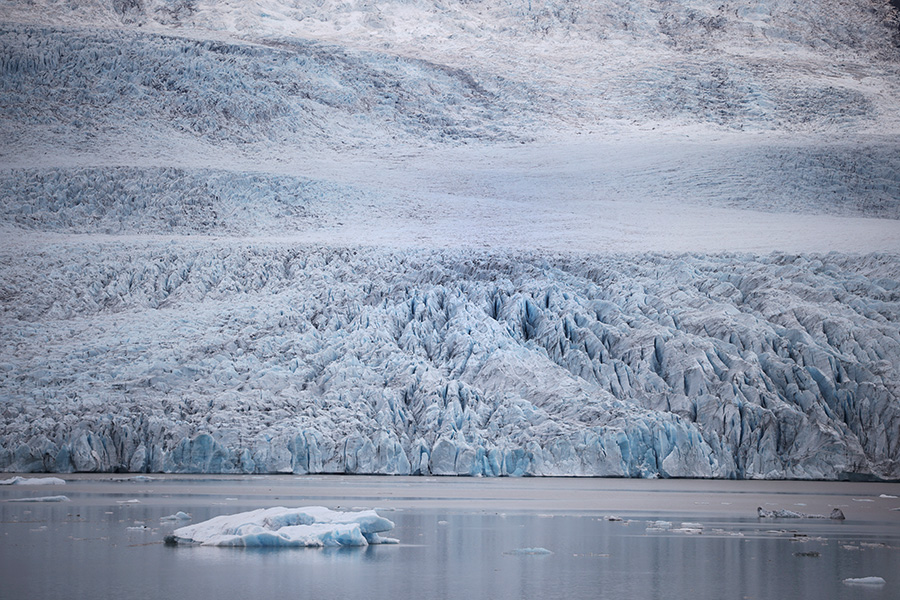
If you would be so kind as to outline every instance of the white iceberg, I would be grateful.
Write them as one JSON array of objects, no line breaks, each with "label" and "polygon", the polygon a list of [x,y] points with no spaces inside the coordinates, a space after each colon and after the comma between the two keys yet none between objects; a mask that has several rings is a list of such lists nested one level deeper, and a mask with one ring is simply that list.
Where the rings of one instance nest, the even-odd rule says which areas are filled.
[{"label": "white iceberg", "polygon": [[851,578],[843,579],[843,583],[849,585],[863,585],[878,586],[883,585],[886,583],[884,579],[880,577],[873,577]]},{"label": "white iceberg", "polygon": [[55,477],[29,478],[18,476],[16,476],[9,479],[0,480],[0,485],[63,485],[66,483],[63,479]]},{"label": "white iceberg", "polygon": [[59,495],[55,496],[32,497],[26,498],[9,499],[8,502],[67,502],[71,500],[65,495]]},{"label": "white iceberg", "polygon": [[160,518],[160,521],[173,521],[190,520],[192,517],[188,514],[182,511],[179,511],[174,514],[165,516]]},{"label": "white iceberg", "polygon": [[380,516],[373,510],[350,512],[333,511],[324,507],[287,508],[279,507],[255,510],[231,515],[222,515],[200,523],[176,529],[173,535],[166,538],[166,543],[183,544],[198,544],[206,546],[253,547],[304,547],[365,546],[372,544],[399,543],[396,539],[382,537],[378,534],[392,530],[394,523]]}]

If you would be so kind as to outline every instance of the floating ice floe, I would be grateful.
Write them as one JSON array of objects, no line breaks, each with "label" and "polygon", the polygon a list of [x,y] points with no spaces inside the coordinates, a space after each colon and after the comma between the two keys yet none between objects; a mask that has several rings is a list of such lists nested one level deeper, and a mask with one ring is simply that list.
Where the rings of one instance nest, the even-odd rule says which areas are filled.
[{"label": "floating ice floe", "polygon": [[179,528],[166,538],[166,544],[197,544],[207,546],[253,547],[288,547],[365,546],[371,544],[399,543],[396,539],[383,537],[378,534],[391,530],[395,523],[380,516],[373,510],[350,512],[333,511],[324,507],[313,506],[300,508],[275,507],[216,517],[200,523]]},{"label": "floating ice floe", "polygon": [[188,514],[182,511],[178,511],[177,513],[170,515],[165,516],[160,518],[160,521],[173,521],[190,520],[192,517]]},{"label": "floating ice floe", "polygon": [[883,585],[886,583],[884,579],[880,577],[876,577],[872,577],[852,578],[843,579],[843,583],[849,585],[867,585],[878,586]]},{"label": "floating ice floe", "polygon": [[521,548],[509,551],[504,554],[511,555],[549,555],[554,553],[546,548],[540,547],[535,547],[533,548]]},{"label": "floating ice floe", "polygon": [[16,476],[9,479],[0,480],[0,485],[63,485],[66,483],[63,479],[55,477],[29,478],[18,476]]},{"label": "floating ice floe", "polygon": [[65,495],[58,495],[56,496],[49,496],[37,497],[23,498],[11,499],[7,502],[67,502],[71,500]]},{"label": "floating ice floe", "polygon": [[768,510],[758,507],[757,512],[759,518],[793,518],[822,519],[843,520],[846,518],[840,508],[834,508],[828,518],[824,515],[802,513],[785,509],[772,510]]},{"label": "floating ice floe", "polygon": [[879,498],[891,499],[895,499],[899,497],[895,495],[884,494],[880,494]]},{"label": "floating ice floe", "polygon": [[671,529],[671,531],[678,533],[687,534],[702,534],[704,526],[700,523],[690,522],[682,522],[680,527]]}]

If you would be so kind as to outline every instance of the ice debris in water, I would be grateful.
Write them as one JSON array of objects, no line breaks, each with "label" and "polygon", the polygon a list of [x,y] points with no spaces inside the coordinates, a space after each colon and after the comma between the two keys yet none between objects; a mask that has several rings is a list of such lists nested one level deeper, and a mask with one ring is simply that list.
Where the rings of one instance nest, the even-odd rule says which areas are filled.
[{"label": "ice debris in water", "polygon": [[757,512],[759,518],[796,518],[821,519],[844,520],[845,516],[840,508],[834,508],[828,518],[818,514],[809,514],[797,512],[785,509],[772,510],[768,510],[758,507]]},{"label": "ice debris in water", "polygon": [[9,479],[0,480],[0,485],[63,485],[66,483],[63,479],[55,477],[33,478],[29,478],[18,476],[16,476]]},{"label": "ice debris in water", "polygon": [[204,522],[179,528],[165,540],[167,544],[198,544],[207,546],[254,547],[286,547],[363,546],[371,544],[399,543],[396,539],[383,537],[378,534],[391,530],[395,523],[380,516],[373,510],[350,512],[333,511],[324,507],[313,506],[300,508],[289,508],[277,507],[215,517]]},{"label": "ice debris in water", "polygon": [[192,517],[188,514],[182,511],[178,511],[177,513],[170,515],[165,516],[160,518],[161,521],[171,521],[190,520]]},{"label": "ice debris in water", "polygon": [[843,580],[843,584],[854,585],[883,585],[886,583],[884,579],[880,577],[870,576],[872,577],[852,578],[848,578]]},{"label": "ice debris in water", "polygon": [[505,554],[512,555],[549,555],[554,553],[546,548],[540,547],[527,547],[525,548],[521,548],[506,552]]},{"label": "ice debris in water", "polygon": [[71,500],[65,495],[58,495],[56,496],[47,496],[37,497],[23,498],[11,499],[7,502],[67,502]]}]

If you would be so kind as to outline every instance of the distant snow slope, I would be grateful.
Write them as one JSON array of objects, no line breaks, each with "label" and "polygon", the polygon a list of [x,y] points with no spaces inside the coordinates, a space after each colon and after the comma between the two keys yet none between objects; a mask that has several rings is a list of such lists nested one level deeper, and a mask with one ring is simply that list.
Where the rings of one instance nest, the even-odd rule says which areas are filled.
[{"label": "distant snow slope", "polygon": [[0,362],[0,471],[298,472],[839,478],[851,474],[900,479],[900,33],[896,12],[886,0],[787,2],[482,0],[304,1],[93,0],[86,2],[0,0]]}]

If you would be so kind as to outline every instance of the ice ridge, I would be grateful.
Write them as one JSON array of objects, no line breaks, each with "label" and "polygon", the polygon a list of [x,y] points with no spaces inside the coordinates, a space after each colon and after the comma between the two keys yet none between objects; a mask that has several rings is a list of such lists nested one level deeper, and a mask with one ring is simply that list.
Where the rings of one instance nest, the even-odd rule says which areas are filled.
[{"label": "ice ridge", "polygon": [[307,248],[249,243],[243,245],[146,242],[132,245],[72,245],[61,263],[55,253],[3,251],[2,332],[8,341],[0,355],[0,388],[5,393],[0,445],[0,469],[12,471],[90,471],[272,473],[352,473],[481,475],[588,475],[644,477],[837,478],[851,472],[896,479],[900,473],[900,411],[898,387],[900,297],[895,255],[850,256],[543,256],[524,253]]}]

